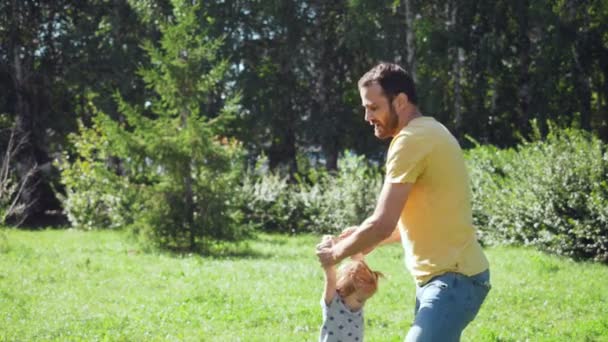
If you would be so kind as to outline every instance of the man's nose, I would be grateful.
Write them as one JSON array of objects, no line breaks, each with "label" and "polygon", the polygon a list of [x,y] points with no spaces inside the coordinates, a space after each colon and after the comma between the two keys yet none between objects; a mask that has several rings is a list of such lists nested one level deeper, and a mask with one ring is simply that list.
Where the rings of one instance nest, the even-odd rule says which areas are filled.
[{"label": "man's nose", "polygon": [[365,110],[364,119],[365,121],[369,122],[371,119],[371,112],[369,110]]}]

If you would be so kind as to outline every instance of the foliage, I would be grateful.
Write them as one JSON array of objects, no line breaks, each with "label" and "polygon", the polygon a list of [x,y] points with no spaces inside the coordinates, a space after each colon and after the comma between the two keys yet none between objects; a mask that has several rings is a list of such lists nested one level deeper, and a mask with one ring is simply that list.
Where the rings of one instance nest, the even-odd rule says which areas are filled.
[{"label": "foliage", "polygon": [[536,246],[555,253],[571,257],[608,262],[608,153],[606,145],[593,135],[577,129],[558,129],[549,125],[550,131],[546,139],[526,141],[515,149],[499,150],[491,146],[480,146],[468,152],[468,159],[471,169],[473,186],[475,219],[482,232],[482,238],[487,243],[517,243]]},{"label": "foliage", "polygon": [[348,226],[359,224],[374,210],[375,197],[379,192],[381,184],[381,177],[377,168],[361,157],[349,152],[345,152],[338,160],[338,169],[334,174],[322,169],[309,169],[306,174],[297,176],[295,182],[289,182],[288,177],[283,177],[278,173],[262,173],[259,167],[247,177],[242,188],[244,218],[250,224],[263,231],[296,233],[307,232],[336,232]]},{"label": "foliage", "polygon": [[95,229],[118,229],[133,223],[133,219],[138,208],[136,189],[131,186],[126,178],[120,176],[115,169],[109,164],[111,144],[106,134],[100,125],[96,124],[89,128],[79,123],[79,134],[71,134],[70,138],[73,148],[73,152],[64,151],[62,158],[58,160],[57,165],[61,172],[61,182],[64,187],[64,194],[59,194],[62,205],[70,223],[75,227],[88,230]]},{"label": "foliage", "polygon": [[[0,224],[6,224],[7,218],[10,217],[13,210],[14,205],[18,199],[19,191],[20,186],[10,164],[12,151],[11,152],[11,147],[13,139],[13,135],[12,133],[6,145],[6,152],[4,155],[0,155]],[[0,134],[4,131],[0,129]]]},{"label": "foliage", "polygon": [[[226,92],[224,106],[216,113],[204,113],[208,108],[207,95],[216,88],[226,69],[226,63],[216,60],[215,53],[221,41],[208,40],[197,22],[199,7],[175,0],[173,17],[161,25],[162,37],[158,46],[149,41],[144,43],[153,67],[140,69],[140,73],[151,93],[144,106],[131,104],[118,93],[116,98],[122,118],[119,122],[100,112],[95,112],[93,129],[81,129],[81,133],[75,140],[77,158],[64,164],[62,170],[68,191],[67,206],[73,223],[100,227],[99,222],[117,226],[129,223],[135,233],[149,243],[165,248],[192,249],[205,246],[215,240],[237,240],[245,234],[238,224],[239,220],[233,197],[241,171],[241,148],[237,141],[221,135],[227,122],[237,109],[237,97]],[[108,170],[107,165],[112,159],[116,160],[117,168]],[[130,215],[132,222],[124,221],[126,211]]]},{"label": "foliage", "polygon": [[[476,1],[352,0],[325,2],[305,0],[277,1],[196,1],[198,9],[192,10],[200,42],[223,41],[213,52],[218,59],[227,61],[219,86],[207,91],[200,115],[213,118],[230,98],[225,91],[242,93],[238,119],[214,134],[238,137],[252,160],[264,152],[273,170],[288,165],[291,177],[300,172],[295,165],[299,152],[318,150],[330,170],[336,169],[339,152],[348,149],[381,162],[384,146],[379,145],[362,119],[356,80],[379,60],[396,61],[416,73],[420,110],[439,119],[460,139],[468,134],[481,142],[503,147],[516,145],[518,136],[530,133],[529,118],[538,118],[546,135],[545,121],[574,122],[579,127],[599,134],[604,141],[608,141],[608,86],[608,8],[606,1]],[[65,150],[67,133],[78,131],[78,119],[89,127],[94,119],[88,109],[88,93],[98,94],[93,104],[114,120],[123,120],[124,114],[113,96],[117,91],[125,101],[142,106],[151,99],[152,88],[135,70],[155,67],[146,46],[160,46],[164,35],[160,28],[179,17],[181,3],[165,0],[79,1],[55,0],[0,1],[0,113],[6,113],[33,140],[16,164],[23,169],[46,164]],[[47,182],[59,189],[52,170],[40,178],[34,194],[46,195],[35,213],[58,209]],[[145,115],[153,115],[153,109],[144,108]]]},{"label": "foliage", "polygon": [[17,226],[23,223],[27,217],[26,209],[33,204],[28,202],[24,195],[30,190],[26,188],[32,180],[32,176],[37,170],[37,165],[26,171],[22,177],[18,177],[15,165],[17,160],[16,156],[23,150],[27,138],[23,136],[18,137],[16,133],[16,126],[5,114],[0,114],[0,146],[2,153],[0,156],[0,224],[5,224],[10,223]]}]

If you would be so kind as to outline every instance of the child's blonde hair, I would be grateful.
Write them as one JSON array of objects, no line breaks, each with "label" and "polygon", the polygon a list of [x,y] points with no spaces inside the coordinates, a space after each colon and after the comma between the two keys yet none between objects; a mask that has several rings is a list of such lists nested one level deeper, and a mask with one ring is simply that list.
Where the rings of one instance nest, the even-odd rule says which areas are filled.
[{"label": "child's blonde hair", "polygon": [[383,274],[379,272],[371,270],[364,260],[352,260],[341,267],[338,272],[336,287],[338,293],[343,297],[347,297],[357,290],[360,290],[366,294],[367,298],[371,297],[377,290],[378,278],[383,276]]}]

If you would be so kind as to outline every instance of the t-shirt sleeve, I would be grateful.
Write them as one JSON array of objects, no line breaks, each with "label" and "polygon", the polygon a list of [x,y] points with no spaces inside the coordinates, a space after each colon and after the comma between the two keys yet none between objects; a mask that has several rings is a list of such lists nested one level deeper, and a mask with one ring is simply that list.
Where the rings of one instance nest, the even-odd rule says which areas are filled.
[{"label": "t-shirt sleeve", "polygon": [[335,311],[339,295],[336,293],[333,298],[329,305],[327,304],[326,303],[323,297],[321,297],[320,302],[321,308],[322,306],[323,319],[325,320],[330,312]]},{"label": "t-shirt sleeve", "polygon": [[409,133],[403,133],[395,137],[389,148],[386,165],[386,181],[392,183],[414,183],[422,173],[425,167],[425,159],[431,149],[431,142],[423,136]]},{"label": "t-shirt sleeve", "polygon": [[337,302],[339,296],[340,295],[336,292],[333,297],[333,298],[330,303],[331,304],[326,304],[324,297],[322,296],[320,300],[320,304],[324,311],[328,309],[333,305],[336,305],[333,303]]}]

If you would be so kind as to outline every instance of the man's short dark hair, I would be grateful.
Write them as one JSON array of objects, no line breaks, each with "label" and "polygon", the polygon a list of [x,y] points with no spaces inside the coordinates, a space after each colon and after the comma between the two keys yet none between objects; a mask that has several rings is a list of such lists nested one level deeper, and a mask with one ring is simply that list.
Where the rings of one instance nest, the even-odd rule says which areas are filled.
[{"label": "man's short dark hair", "polygon": [[382,62],[375,66],[362,76],[358,83],[359,88],[367,87],[375,83],[379,84],[390,102],[400,93],[405,93],[408,97],[409,102],[413,104],[417,104],[417,98],[414,83],[412,78],[407,71],[397,64],[392,63]]}]

